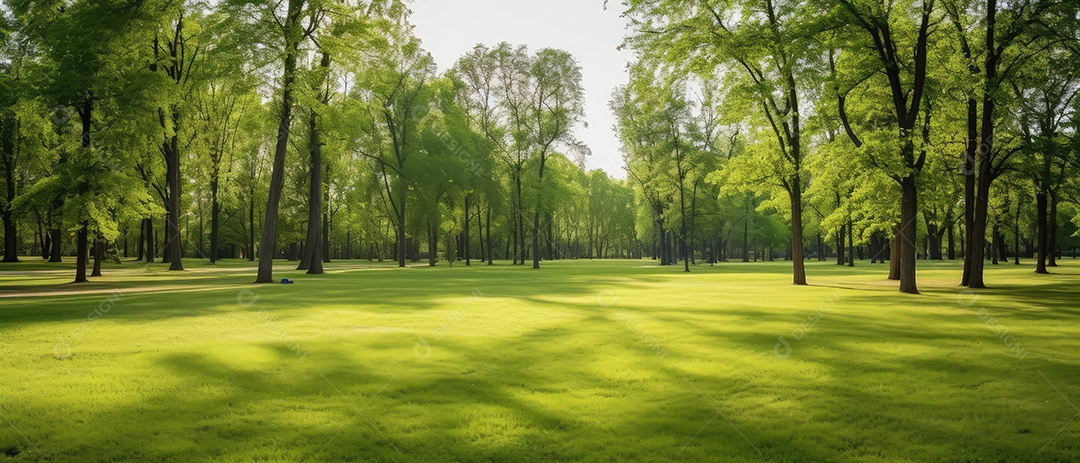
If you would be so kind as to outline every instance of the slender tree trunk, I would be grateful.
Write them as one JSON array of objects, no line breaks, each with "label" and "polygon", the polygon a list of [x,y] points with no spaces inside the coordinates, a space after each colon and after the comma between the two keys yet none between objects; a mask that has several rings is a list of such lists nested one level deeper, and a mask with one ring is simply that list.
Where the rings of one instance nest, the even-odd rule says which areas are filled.
[{"label": "slender tree trunk", "polygon": [[217,179],[211,180],[211,222],[210,241],[209,260],[211,264],[216,264],[219,251],[219,233],[220,225],[219,221],[220,211],[220,205],[218,195],[219,185]]},{"label": "slender tree trunk", "polygon": [[[248,247],[247,258],[249,262],[255,262],[256,253],[254,229],[255,231],[255,204],[254,187],[252,186],[249,191],[248,225]],[[255,179],[251,178],[252,184],[254,184]]]},{"label": "slender tree trunk", "polygon": [[851,221],[848,221],[846,228],[847,229],[849,254],[848,263],[848,267],[855,267],[855,257],[853,235],[853,225]]},{"label": "slender tree trunk", "polygon": [[893,238],[890,243],[890,271],[888,279],[890,280],[897,281],[900,279],[900,270],[901,256],[900,243],[902,239],[900,232],[901,226],[898,224],[894,226],[893,233]]},{"label": "slender tree trunk", "polygon": [[493,265],[493,259],[494,249],[492,239],[491,212],[491,205],[489,204],[487,208],[486,215],[486,223],[488,256],[488,265]]},{"label": "slender tree trunk", "polygon": [[[60,225],[62,218],[58,215],[53,219],[55,227],[50,231],[51,237],[50,256],[48,262],[53,263],[58,263],[62,262],[62,240],[63,234]],[[60,201],[53,203],[57,210],[64,204]]]},{"label": "slender tree trunk", "polygon": [[282,103],[278,126],[278,133],[261,241],[259,251],[259,265],[256,283],[271,283],[273,279],[273,258],[276,250],[277,238],[277,225],[280,199],[284,182],[284,170],[293,105],[293,92],[299,43],[302,38],[300,22],[304,0],[288,0],[288,11],[285,21],[284,34],[286,42],[282,84]]},{"label": "slender tree trunk", "polygon": [[438,234],[438,224],[432,220],[429,220],[428,230],[429,264],[430,267],[435,267],[437,260]]},{"label": "slender tree trunk", "polygon": [[947,233],[947,247],[948,245],[947,255],[949,260],[952,261],[956,259],[955,246],[955,235],[955,226],[951,212],[947,219],[948,226]]},{"label": "slender tree trunk", "polygon": [[839,266],[843,266],[846,262],[845,246],[846,226],[842,224],[837,234],[837,260],[836,264]]},{"label": "slender tree trunk", "polygon": [[1017,202],[1016,214],[1014,218],[1014,263],[1016,265],[1020,265],[1020,226],[1021,206],[1022,208],[1021,202]]},{"label": "slender tree trunk", "polygon": [[464,196],[464,213],[463,236],[464,240],[463,247],[465,258],[465,266],[471,266],[471,251],[470,246],[471,242],[469,230],[470,221],[470,196],[467,192]]},{"label": "slender tree trunk", "polygon": [[1048,274],[1047,266],[1048,240],[1048,196],[1044,189],[1036,194],[1036,206],[1037,226],[1036,230],[1037,238],[1037,262],[1035,274]]}]

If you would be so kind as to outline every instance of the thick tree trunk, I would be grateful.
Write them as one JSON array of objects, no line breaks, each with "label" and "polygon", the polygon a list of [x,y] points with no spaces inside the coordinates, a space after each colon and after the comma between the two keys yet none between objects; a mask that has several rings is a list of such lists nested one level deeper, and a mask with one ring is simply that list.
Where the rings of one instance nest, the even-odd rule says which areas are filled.
[{"label": "thick tree trunk", "polygon": [[[62,262],[62,236],[63,238],[62,230],[57,223],[57,226],[50,231],[51,235],[50,256],[48,262],[53,263],[57,263]],[[54,221],[58,222],[63,219],[56,217]]]},{"label": "thick tree trunk", "polygon": [[156,250],[155,246],[156,242],[153,226],[153,219],[151,218],[144,219],[146,228],[146,263],[153,263],[156,257]]},{"label": "thick tree trunk", "polygon": [[[86,267],[88,256],[88,239],[89,227],[87,223],[83,221],[77,233],[76,247],[77,255],[77,265],[75,283],[80,283],[87,282],[86,271]],[[81,139],[82,149],[89,150],[91,146],[91,134],[93,102],[91,99],[87,99],[79,112],[82,124]]]},{"label": "thick tree trunk", "polygon": [[997,0],[987,0],[986,21],[986,52],[984,72],[985,73],[981,127],[981,142],[977,165],[978,171],[975,213],[971,229],[970,249],[971,253],[971,273],[968,286],[972,288],[985,288],[984,275],[984,256],[986,241],[986,229],[988,221],[989,197],[990,189],[993,178],[993,152],[995,132],[994,114],[996,103],[994,98],[998,77],[998,64],[999,58],[996,43],[996,24]]},{"label": "thick tree trunk", "polygon": [[[170,262],[170,271],[180,271],[184,270],[182,263],[182,251],[179,222],[180,212],[180,205],[182,193],[178,136],[174,135],[166,143],[166,149],[167,177],[169,193],[169,205],[167,225],[169,258]],[[172,105],[172,116],[174,129],[178,125],[179,115],[178,106]]]},{"label": "thick tree trunk", "polygon": [[305,247],[297,270],[307,270],[307,274],[322,274],[322,241],[321,222],[323,218],[322,205],[323,190],[321,177],[322,173],[321,146],[320,135],[317,123],[317,114],[313,109],[309,119],[309,143],[310,163],[309,200],[307,228]]},{"label": "thick tree trunk", "polygon": [[4,154],[5,164],[6,202],[5,206],[0,211],[0,218],[2,218],[4,229],[4,253],[3,262],[12,263],[19,261],[17,254],[18,249],[17,228],[11,209],[14,200],[16,196],[15,180],[14,147],[5,147],[5,151],[12,151]]},{"label": "thick tree trunk", "polygon": [[288,12],[285,20],[284,35],[286,39],[282,86],[282,103],[278,126],[278,133],[261,241],[259,251],[259,263],[256,283],[271,283],[273,279],[273,259],[276,249],[279,206],[284,180],[285,157],[288,146],[288,139],[293,106],[293,91],[299,43],[302,37],[300,22],[304,0],[288,0]]},{"label": "thick tree trunk", "polygon": [[796,167],[796,174],[793,178],[791,184],[791,210],[792,216],[791,220],[792,230],[791,242],[793,267],[793,285],[806,285],[807,281],[805,272],[802,211],[802,193],[801,180]]},{"label": "thick tree trunk", "polygon": [[901,182],[902,195],[901,204],[900,259],[900,292],[908,294],[919,294],[916,281],[916,223],[918,211],[915,175],[910,175]]},{"label": "thick tree trunk", "polygon": [[1050,207],[1048,218],[1048,258],[1047,267],[1057,267],[1058,250],[1058,237],[1057,239],[1058,227],[1057,215],[1058,201],[1057,194],[1051,190],[1049,195]]},{"label": "thick tree trunk", "polygon": [[96,239],[94,245],[93,250],[94,254],[93,259],[93,269],[90,277],[98,277],[102,276],[102,272],[101,265],[104,258],[105,248],[105,243],[99,239]]},{"label": "thick tree trunk", "polygon": [[964,154],[963,165],[964,182],[965,186],[964,192],[964,236],[962,240],[967,246],[964,250],[964,263],[961,286],[969,286],[972,268],[972,232],[975,219],[977,157],[979,148],[978,131],[978,104],[974,98],[969,98],[967,109],[967,147]]},{"label": "thick tree trunk", "polygon": [[140,228],[138,245],[137,250],[137,261],[141,261],[145,258],[146,228],[146,219],[142,219],[140,222]]},{"label": "thick tree trunk", "polygon": [[[318,124],[318,111],[314,107],[310,109],[309,124],[309,152],[311,157],[309,193],[309,213],[306,246],[298,270],[307,270],[307,274],[323,274],[324,238],[321,221],[324,220],[323,201],[324,188],[322,176],[323,170],[321,146],[322,148],[321,134]],[[330,55],[323,51],[320,65],[321,71],[328,72],[330,64]]]},{"label": "thick tree trunk", "polygon": [[86,271],[87,262],[88,258],[87,254],[88,250],[88,227],[84,222],[80,227],[76,234],[76,246],[77,250],[76,265],[76,275],[74,283],[84,283],[88,281]]}]

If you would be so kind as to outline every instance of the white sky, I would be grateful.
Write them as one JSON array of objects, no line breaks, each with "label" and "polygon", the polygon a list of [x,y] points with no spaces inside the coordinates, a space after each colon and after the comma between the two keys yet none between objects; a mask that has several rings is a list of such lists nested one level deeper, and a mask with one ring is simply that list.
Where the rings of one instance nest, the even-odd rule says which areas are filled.
[{"label": "white sky", "polygon": [[545,48],[559,48],[571,52],[581,64],[583,71],[588,129],[579,127],[575,134],[590,147],[593,153],[586,162],[589,169],[601,168],[617,178],[625,178],[619,142],[612,129],[615,121],[608,107],[611,94],[615,87],[627,81],[625,66],[632,58],[632,52],[616,50],[625,35],[625,20],[620,18],[621,6],[619,0],[611,0],[607,12],[603,8],[604,0],[415,0],[411,6],[417,36],[422,40],[424,48],[433,55],[441,71],[448,69],[463,55],[479,43],[494,45],[504,41],[517,45],[525,44],[533,51]]}]

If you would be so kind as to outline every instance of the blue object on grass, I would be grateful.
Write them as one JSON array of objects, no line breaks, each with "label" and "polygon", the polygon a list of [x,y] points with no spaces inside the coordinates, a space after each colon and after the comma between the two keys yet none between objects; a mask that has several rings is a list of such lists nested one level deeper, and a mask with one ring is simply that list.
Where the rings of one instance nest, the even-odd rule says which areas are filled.
[{"label": "blue object on grass", "polygon": [[296,283],[294,281],[287,278],[283,278],[282,280],[281,278],[281,284],[292,284]]}]

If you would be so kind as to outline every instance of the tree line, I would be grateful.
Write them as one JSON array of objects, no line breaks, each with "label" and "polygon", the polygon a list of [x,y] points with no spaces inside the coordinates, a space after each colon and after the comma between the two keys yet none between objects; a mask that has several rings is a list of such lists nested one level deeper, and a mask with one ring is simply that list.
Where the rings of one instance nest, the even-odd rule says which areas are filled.
[{"label": "tree line", "polygon": [[613,99],[628,170],[638,196],[660,239],[676,241],[681,256],[696,243],[719,247],[741,219],[740,203],[781,214],[790,232],[786,251],[794,262],[793,282],[806,285],[805,249],[831,242],[842,265],[846,248],[865,248],[871,259],[890,262],[890,279],[899,280],[901,293],[917,293],[916,260],[964,256],[963,286],[983,289],[985,261],[1033,255],[1039,273],[1046,273],[1075,232],[1077,188],[1080,68],[1080,3],[1049,0],[903,0],[899,1],[837,0],[810,2],[780,0],[626,0],[621,2],[631,30],[625,45],[637,53],[629,84],[619,89]]},{"label": "tree line", "polygon": [[172,270],[183,270],[184,258],[242,257],[259,261],[258,282],[271,282],[274,258],[293,258],[311,274],[332,258],[362,258],[411,262],[512,260],[514,264],[571,257],[641,257],[633,220],[634,194],[626,182],[583,167],[588,148],[573,136],[584,118],[580,64],[566,51],[551,49],[533,50],[509,44],[479,45],[442,73],[414,35],[405,3],[398,1],[232,1],[210,4],[192,1],[13,1],[3,6],[0,64],[3,105],[0,117],[6,191],[2,204],[6,262],[35,253],[56,263],[65,255],[76,255],[76,283],[101,274],[101,261],[131,255],[147,262],[167,262]]},{"label": "tree line", "polygon": [[628,177],[625,181],[582,167],[590,149],[574,136],[584,119],[581,65],[567,51],[501,44],[479,45],[440,72],[409,24],[409,7],[399,0],[234,0],[212,3],[176,0],[10,1],[0,6],[0,151],[5,193],[0,199],[5,262],[35,254],[54,262],[75,254],[78,283],[101,273],[101,262],[127,255],[182,271],[184,258],[259,260],[258,282],[273,282],[272,261],[287,257],[312,274],[332,259],[391,260],[398,264],[508,260],[517,266],[564,258],[649,258],[690,271],[693,265],[731,260],[792,260],[794,284],[808,283],[804,260],[834,258],[843,266],[863,258],[885,263],[904,292],[916,293],[916,260],[964,258],[963,285],[984,287],[984,263],[1034,257],[1040,274],[1055,265],[1061,250],[1075,248],[1078,152],[1078,14],[1075,2],[940,0],[881,2],[837,0],[813,4],[768,0],[625,0],[621,6],[630,23],[626,44],[637,56],[626,83],[611,98]]}]

